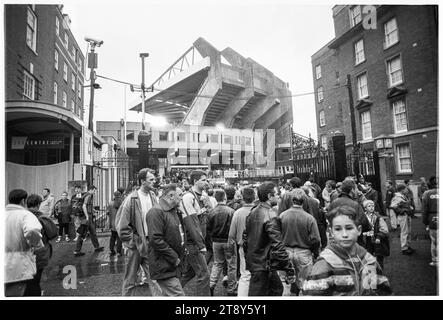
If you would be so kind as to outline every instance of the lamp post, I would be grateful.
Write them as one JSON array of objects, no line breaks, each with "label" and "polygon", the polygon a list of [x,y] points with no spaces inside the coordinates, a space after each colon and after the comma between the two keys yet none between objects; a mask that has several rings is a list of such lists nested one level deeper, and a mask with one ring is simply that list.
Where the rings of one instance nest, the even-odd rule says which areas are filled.
[{"label": "lamp post", "polygon": [[142,80],[141,84],[142,98],[142,131],[146,130],[145,129],[145,82],[144,84],[145,76],[145,67],[144,58],[145,58],[149,57],[149,53],[140,53],[140,56],[142,64]]}]

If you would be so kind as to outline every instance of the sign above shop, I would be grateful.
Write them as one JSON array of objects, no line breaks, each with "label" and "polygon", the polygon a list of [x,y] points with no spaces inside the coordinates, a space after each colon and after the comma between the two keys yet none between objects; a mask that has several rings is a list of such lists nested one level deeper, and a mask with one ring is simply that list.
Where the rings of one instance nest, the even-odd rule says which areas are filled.
[{"label": "sign above shop", "polygon": [[11,149],[13,150],[34,149],[64,149],[64,136],[38,136],[34,137],[18,136],[12,136],[11,141]]}]

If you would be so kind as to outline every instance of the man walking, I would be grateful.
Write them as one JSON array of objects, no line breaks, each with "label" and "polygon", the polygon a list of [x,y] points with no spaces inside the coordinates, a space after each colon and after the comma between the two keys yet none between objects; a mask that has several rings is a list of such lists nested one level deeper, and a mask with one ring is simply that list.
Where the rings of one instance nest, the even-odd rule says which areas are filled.
[{"label": "man walking", "polygon": [[413,213],[413,207],[410,202],[411,200],[407,197],[408,191],[407,185],[402,184],[397,185],[397,191],[394,196],[391,202],[391,208],[395,211],[397,222],[400,226],[400,236],[401,250],[402,254],[410,255],[416,251],[410,247],[411,239],[411,216]]},{"label": "man walking", "polygon": [[191,172],[190,179],[192,186],[183,196],[180,206],[183,216],[183,221],[186,227],[187,237],[186,249],[188,252],[186,268],[183,273],[181,280],[182,288],[195,276],[197,277],[197,296],[210,296],[209,279],[209,271],[207,265],[205,256],[207,250],[205,245],[206,227],[206,213],[207,209],[202,201],[203,192],[208,186],[206,175],[203,171],[196,170]]},{"label": "man walking", "polygon": [[428,265],[438,267],[438,205],[439,199],[437,178],[434,176],[429,179],[429,190],[425,191],[422,197],[423,209],[423,214],[422,218],[427,230],[429,230],[429,234],[431,239],[431,256],[432,260]]},{"label": "man walking", "polygon": [[5,274],[5,296],[12,297],[23,296],[29,282],[32,282],[37,271],[36,266],[36,259],[34,254],[34,250],[43,247],[41,230],[42,226],[35,215],[24,208],[28,195],[26,191],[21,189],[15,189],[10,192],[8,196],[9,203],[6,207],[5,228]]},{"label": "man walking", "polygon": [[214,262],[210,277],[210,288],[211,294],[213,297],[215,287],[223,270],[223,267],[226,262],[227,265],[227,277],[228,275],[227,292],[228,296],[232,296],[236,295],[237,280],[236,279],[237,264],[236,257],[235,243],[228,241],[230,225],[235,210],[227,205],[227,197],[225,191],[221,189],[215,190],[215,198],[218,204],[211,212],[208,217],[208,222],[207,231],[210,235],[213,243]]},{"label": "man walking", "polygon": [[[302,288],[303,282],[308,277],[309,269],[313,264],[313,256],[318,257],[321,240],[316,219],[310,214],[303,210],[302,205],[305,200],[304,191],[297,189],[292,192],[293,200],[293,207],[281,213],[279,217],[281,221],[282,235],[282,241],[293,265],[295,269],[296,279],[295,286],[297,295]],[[284,290],[283,293],[284,296],[289,296],[291,292],[291,284],[283,283]],[[284,280],[285,274],[283,270],[280,274]]]},{"label": "man walking", "polygon": [[157,284],[151,281],[148,262],[148,225],[146,219],[146,215],[151,208],[158,203],[157,199],[152,189],[155,181],[155,177],[147,167],[139,171],[138,175],[139,189],[134,191],[127,196],[117,213],[116,222],[116,228],[119,236],[123,244],[128,250],[128,260],[125,269],[122,290],[122,296],[130,296],[135,294],[137,275],[140,266],[145,274],[147,283],[150,287],[152,295],[158,294],[159,289]]},{"label": "man walking", "polygon": [[246,219],[249,214],[254,206],[253,202],[255,201],[255,193],[254,189],[249,187],[245,187],[242,191],[242,195],[244,203],[243,207],[234,212],[231,223],[229,233],[229,241],[232,241],[236,243],[238,247],[238,254],[240,273],[240,277],[238,285],[237,296],[248,296],[249,287],[249,283],[251,275],[249,271],[246,270],[246,266],[245,255],[243,247],[243,233],[245,229]]},{"label": "man walking", "polygon": [[281,233],[280,222],[275,211],[271,209],[277,202],[277,194],[276,185],[271,182],[265,182],[258,187],[258,197],[260,202],[251,212],[246,220],[246,228],[244,234],[244,246],[246,249],[246,267],[251,273],[248,296],[281,296],[283,292],[283,287],[280,279],[277,273],[277,269],[287,271],[287,277],[293,277],[294,272],[287,253],[281,240]]},{"label": "man walking", "polygon": [[86,237],[87,232],[89,232],[92,243],[95,249],[95,252],[99,252],[104,250],[104,247],[100,246],[97,238],[94,219],[95,219],[93,209],[93,197],[95,194],[97,188],[91,185],[86,196],[85,195],[83,206],[82,205],[83,214],[79,216],[80,220],[80,226],[77,232],[79,235],[76,242],[76,249],[74,252],[75,257],[81,256],[86,254],[81,251],[83,242]]},{"label": "man walking", "polygon": [[150,209],[146,217],[148,226],[149,243],[148,252],[149,268],[151,279],[156,280],[162,292],[162,296],[184,296],[184,292],[179,279],[179,267],[182,262],[184,254],[185,234],[181,215],[177,209],[181,201],[182,191],[173,184],[169,184],[164,187],[158,204]]}]

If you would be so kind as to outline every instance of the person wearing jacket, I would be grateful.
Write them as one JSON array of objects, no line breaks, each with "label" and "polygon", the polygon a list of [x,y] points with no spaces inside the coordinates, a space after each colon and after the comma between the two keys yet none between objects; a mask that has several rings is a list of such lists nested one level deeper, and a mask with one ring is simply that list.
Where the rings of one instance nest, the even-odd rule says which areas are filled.
[{"label": "person wearing jacket", "polygon": [[119,191],[114,191],[114,199],[108,204],[106,212],[108,216],[109,226],[110,231],[111,229],[111,235],[109,243],[110,255],[112,256],[116,254],[116,252],[114,249],[117,243],[117,252],[120,257],[122,253],[122,243],[120,239],[116,230],[116,226],[115,221],[117,212],[120,207],[122,203],[122,193]]},{"label": "person wearing jacket", "polygon": [[187,258],[187,263],[182,275],[181,282],[183,288],[189,281],[195,277],[197,278],[197,296],[210,296],[210,277],[206,259],[206,254],[207,250],[205,245],[207,208],[204,203],[203,199],[203,192],[208,186],[206,175],[203,171],[197,170],[191,172],[190,179],[192,186],[188,191],[184,193],[179,209],[181,211],[187,234],[187,238],[186,249],[188,253]]},{"label": "person wearing jacket", "polygon": [[50,189],[48,188],[44,188],[42,192],[42,196],[43,200],[41,204],[40,203],[39,211],[44,215],[48,217],[50,217],[53,212],[55,201],[54,196],[50,193]]},{"label": "person wearing jacket", "polygon": [[164,187],[158,203],[151,208],[146,216],[148,227],[149,240],[148,253],[149,268],[151,279],[156,280],[164,296],[184,296],[184,292],[179,279],[180,275],[179,267],[182,263],[185,249],[185,231],[181,215],[177,208],[181,201],[182,191],[173,184],[169,184]]},{"label": "person wearing jacket", "polygon": [[429,230],[429,234],[431,239],[431,256],[432,260],[429,265],[438,267],[438,215],[438,206],[439,198],[437,178],[434,176],[429,179],[429,190],[425,191],[422,197],[423,209],[423,214],[422,218],[427,230]]},{"label": "person wearing jacket", "polygon": [[148,168],[142,168],[138,174],[138,180],[140,188],[127,196],[117,213],[116,220],[116,228],[123,245],[127,250],[128,260],[125,269],[122,287],[122,296],[129,296],[134,295],[136,290],[137,275],[140,265],[145,275],[147,283],[150,287],[152,295],[158,294],[159,290],[158,284],[154,283],[150,278],[148,259],[148,225],[146,219],[146,215],[151,208],[158,203],[156,196],[152,189],[155,181],[155,177]]},{"label": "person wearing jacket", "polygon": [[227,198],[225,191],[221,189],[215,190],[215,198],[218,204],[210,213],[208,216],[207,232],[210,234],[213,244],[214,262],[210,277],[210,288],[211,294],[213,297],[215,287],[223,270],[224,263],[227,265],[227,292],[228,296],[236,296],[237,278],[237,260],[235,242],[228,241],[229,236],[229,232],[234,210],[226,204]]},{"label": "person wearing jacket", "polygon": [[12,297],[23,296],[27,286],[33,279],[37,272],[34,250],[43,247],[42,236],[41,231],[42,227],[36,216],[24,208],[28,195],[26,191],[21,189],[13,189],[8,196],[8,204],[5,209],[6,216],[5,219],[5,251],[4,264],[5,268],[4,275],[4,284],[5,296]]},{"label": "person wearing jacket", "polygon": [[231,222],[229,233],[229,241],[235,242],[238,248],[238,258],[239,262],[237,265],[240,271],[240,277],[238,285],[237,294],[239,296],[247,296],[249,289],[249,283],[251,275],[249,271],[246,269],[245,254],[243,248],[243,233],[245,229],[246,218],[250,213],[254,205],[253,203],[255,199],[255,192],[253,188],[249,187],[245,187],[242,191],[242,197],[244,201],[244,205],[236,211],[234,213]]},{"label": "person wearing jacket", "polygon": [[246,252],[246,267],[251,273],[248,296],[281,296],[283,292],[283,287],[280,278],[277,273],[277,270],[282,270],[287,272],[287,279],[293,278],[294,271],[288,255],[282,242],[280,222],[275,211],[271,210],[277,201],[277,194],[276,185],[271,182],[265,182],[258,187],[258,192],[259,204],[253,208],[246,221],[243,246]]},{"label": "person wearing jacket", "polygon": [[[371,230],[371,226],[365,214],[362,206],[358,201],[354,200],[356,195],[355,196],[355,192],[356,186],[354,180],[346,178],[342,183],[341,187],[341,191],[337,199],[333,200],[328,208],[328,212],[329,212],[338,207],[345,206],[350,206],[356,212],[358,223],[361,227],[363,232],[367,232]],[[360,236],[357,242],[361,245],[363,245],[363,240],[361,236]]]},{"label": "person wearing jacket", "polygon": [[[36,256],[36,265],[37,271],[32,281],[29,282],[27,286],[25,291],[24,296],[41,296],[41,290],[40,283],[42,274],[44,269],[48,264],[50,258],[52,254],[52,246],[48,239],[45,235],[45,233],[42,226],[42,238],[43,246],[35,250],[34,252]],[[28,210],[34,214],[38,220],[44,214],[38,210],[41,204],[42,200],[41,196],[36,194],[31,194],[27,199],[27,204]]]},{"label": "person wearing jacket", "polygon": [[377,261],[382,269],[384,268],[384,257],[390,255],[389,247],[383,247],[381,242],[389,244],[389,232],[388,227],[385,221],[375,209],[375,205],[374,201],[370,200],[365,200],[364,204],[365,213],[372,227],[370,231],[363,233],[364,245],[365,248],[368,252],[376,257]]},{"label": "person wearing jacket", "polygon": [[54,207],[54,216],[58,219],[59,227],[59,235],[56,241],[57,243],[61,241],[63,234],[63,230],[65,234],[65,239],[68,243],[70,241],[69,234],[69,225],[71,221],[71,204],[68,198],[68,194],[65,190],[62,194],[62,198],[57,201]]},{"label": "person wearing jacket", "polygon": [[361,232],[361,228],[356,210],[348,206],[341,206],[331,210],[328,214],[328,219],[334,241],[323,250],[311,270],[307,279],[303,285],[302,295],[315,296],[357,296],[380,295],[391,295],[391,290],[388,279],[382,273],[382,271],[378,265],[375,257],[368,253],[364,248],[357,244],[357,240]]},{"label": "person wearing jacket", "polygon": [[397,187],[397,192],[395,193],[390,206],[394,211],[396,215],[397,222],[400,226],[400,236],[401,250],[402,254],[410,255],[416,251],[410,247],[411,239],[411,219],[410,215],[413,214],[413,208],[407,195],[409,191],[406,185],[400,183]]},{"label": "person wearing jacket", "polygon": [[[304,191],[304,199],[302,202],[302,207],[304,202],[307,202],[308,204],[309,211],[305,211],[312,215],[315,219],[317,225],[321,240],[321,247],[322,249],[326,247],[328,239],[327,238],[327,222],[323,208],[320,208],[320,201],[317,199],[309,196],[309,187],[304,186],[300,189]],[[314,259],[317,255],[315,252]]]},{"label": "person wearing jacket", "polygon": [[[297,189],[292,192],[293,198],[293,207],[280,214],[279,219],[281,220],[282,240],[289,257],[295,269],[296,277],[296,281],[292,292],[298,295],[303,283],[307,276],[309,268],[313,265],[313,257],[317,257],[320,246],[321,240],[315,217],[311,214],[306,212],[302,209],[302,205],[305,200],[305,194],[308,190],[303,190],[305,187],[301,189]],[[283,282],[284,289],[283,296],[291,296],[291,285]],[[281,270],[280,275],[283,280],[285,276],[285,272]]]}]

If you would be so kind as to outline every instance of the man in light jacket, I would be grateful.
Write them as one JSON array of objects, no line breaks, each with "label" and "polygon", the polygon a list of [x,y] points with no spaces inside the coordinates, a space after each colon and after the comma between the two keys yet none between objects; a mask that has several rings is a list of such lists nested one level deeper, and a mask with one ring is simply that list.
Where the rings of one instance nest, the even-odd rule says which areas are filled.
[{"label": "man in light jacket", "polygon": [[28,195],[26,191],[21,189],[15,189],[10,192],[8,197],[9,203],[6,207],[5,232],[5,296],[23,296],[28,282],[32,281],[36,271],[36,257],[33,252],[33,248],[42,248],[43,246],[41,231],[42,227],[36,216],[24,208],[26,200]]},{"label": "man in light jacket", "polygon": [[128,249],[128,261],[126,265],[123,282],[122,295],[127,296],[134,295],[137,279],[137,274],[140,265],[147,279],[146,281],[150,288],[153,296],[160,293],[158,285],[151,280],[149,276],[148,253],[148,226],[146,220],[146,215],[151,208],[158,203],[157,198],[152,190],[155,181],[155,177],[147,167],[139,171],[138,175],[139,189],[134,191],[124,199],[125,200],[118,210],[116,218],[116,229],[124,247]]},{"label": "man in light jacket", "polygon": [[50,189],[48,188],[44,188],[42,194],[42,198],[43,200],[41,204],[40,203],[39,211],[42,212],[44,216],[50,217],[53,212],[55,201],[54,196],[50,193]]}]

